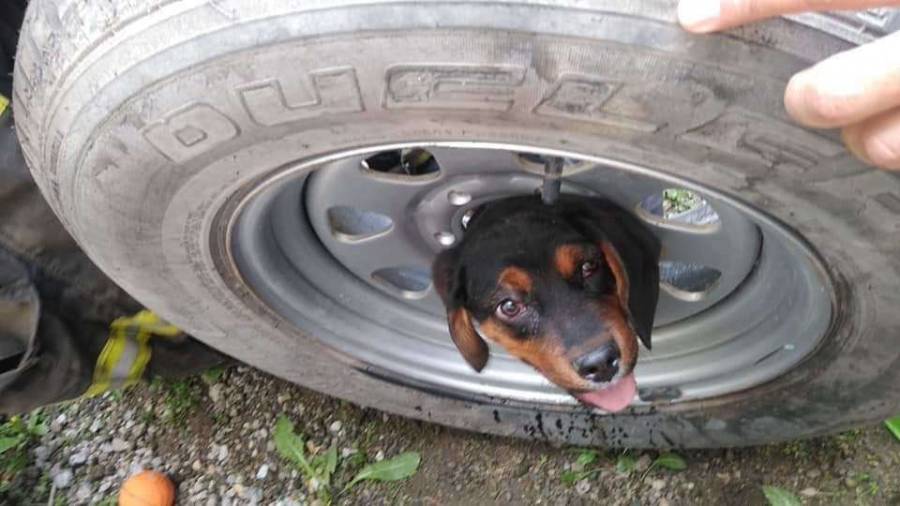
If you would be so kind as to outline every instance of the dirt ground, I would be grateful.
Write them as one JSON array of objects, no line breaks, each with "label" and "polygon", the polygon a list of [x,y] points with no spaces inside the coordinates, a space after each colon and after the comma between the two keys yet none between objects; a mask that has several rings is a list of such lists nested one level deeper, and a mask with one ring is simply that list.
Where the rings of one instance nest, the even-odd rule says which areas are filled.
[{"label": "dirt ground", "polygon": [[[49,408],[22,419],[33,426],[19,451],[2,454],[3,483],[0,501],[4,504],[115,504],[119,486],[128,475],[146,467],[164,471],[177,483],[178,504],[222,505],[237,504],[327,504],[329,495],[335,504],[526,504],[571,505],[586,504],[641,505],[768,504],[761,487],[776,486],[790,492],[805,505],[900,505],[900,444],[882,425],[829,437],[747,449],[677,452],[658,462],[658,452],[594,451],[474,434],[363,409],[305,390],[246,367],[232,367],[182,381],[166,381]],[[310,456],[333,446],[338,449],[338,464],[330,487],[313,491],[295,465],[281,458],[273,442],[273,426],[283,413],[305,439]],[[340,490],[366,464],[410,451],[419,453],[422,461],[417,473],[402,482],[360,482],[342,494]]]}]

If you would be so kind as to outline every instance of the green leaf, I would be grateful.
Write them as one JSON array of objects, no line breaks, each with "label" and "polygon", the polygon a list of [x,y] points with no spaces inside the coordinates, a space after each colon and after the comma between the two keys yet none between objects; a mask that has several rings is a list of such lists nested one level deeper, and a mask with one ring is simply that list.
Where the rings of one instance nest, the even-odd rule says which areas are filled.
[{"label": "green leaf", "polygon": [[631,473],[635,468],[636,464],[636,460],[632,456],[628,455],[621,455],[618,459],[616,464],[616,468],[619,472],[624,473]]},{"label": "green leaf", "polygon": [[294,433],[294,424],[282,414],[277,420],[274,435],[274,441],[277,452],[284,458],[298,465],[307,478],[313,478],[315,475],[305,456],[304,441],[300,436]]},{"label": "green leaf", "polygon": [[202,372],[201,375],[203,381],[209,385],[212,385],[218,382],[221,378],[224,372],[225,368],[221,366],[215,366]]},{"label": "green leaf", "polygon": [[561,480],[564,484],[571,485],[575,483],[580,478],[580,474],[573,471],[569,470],[565,471],[561,474]]},{"label": "green leaf", "polygon": [[415,473],[419,466],[421,459],[420,455],[416,452],[406,452],[395,457],[365,466],[349,483],[345,488],[345,491],[360,481],[366,480],[383,481],[395,481],[407,478]]},{"label": "green leaf", "polygon": [[577,464],[583,468],[597,461],[599,457],[599,453],[594,450],[585,450],[580,453],[576,461]]},{"label": "green leaf", "polygon": [[894,436],[900,442],[900,416],[898,416],[885,421],[885,425],[887,428]]},{"label": "green leaf", "polygon": [[766,498],[771,506],[802,506],[801,502],[794,494],[782,488],[773,486],[763,486],[762,490]]},{"label": "green leaf", "polygon": [[330,481],[330,477],[335,471],[337,467],[338,456],[336,447],[332,446],[324,455],[324,461],[323,474],[326,479],[326,481]]},{"label": "green leaf", "polygon": [[667,469],[675,471],[680,471],[686,469],[687,465],[684,459],[679,455],[672,453],[666,453],[661,455],[654,461],[653,466]]},{"label": "green leaf", "polygon": [[19,445],[23,441],[23,437],[21,436],[5,437],[0,438],[0,454],[4,453],[10,449],[15,447]]}]

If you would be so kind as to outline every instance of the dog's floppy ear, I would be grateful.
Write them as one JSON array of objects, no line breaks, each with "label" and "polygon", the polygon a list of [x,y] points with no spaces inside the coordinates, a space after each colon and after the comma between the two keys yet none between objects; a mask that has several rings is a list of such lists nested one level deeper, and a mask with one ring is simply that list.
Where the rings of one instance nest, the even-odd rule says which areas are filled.
[{"label": "dog's floppy ear", "polygon": [[466,301],[465,286],[465,269],[458,265],[459,259],[458,250],[450,249],[442,252],[438,255],[432,267],[432,279],[435,289],[440,296],[446,308],[450,335],[454,343],[464,358],[475,371],[480,372],[486,364],[489,357],[489,350],[487,345],[474,328],[471,315],[464,305]]},{"label": "dog's floppy ear", "polygon": [[616,294],[622,307],[626,312],[629,322],[641,341],[647,349],[651,349],[651,334],[658,295],[658,279],[655,286],[636,286],[632,289],[632,280],[645,277],[642,271],[639,276],[632,275],[633,269],[629,269],[626,262],[612,243],[608,241],[602,241],[600,246],[607,264],[615,279]]},{"label": "dog's floppy ear", "polygon": [[659,266],[660,242],[640,220],[620,208],[609,206],[604,210],[595,214],[586,209],[586,214],[577,218],[583,232],[588,234],[589,238],[599,242],[605,259],[615,279],[617,296],[626,313],[630,324],[645,347],[651,349],[651,334],[659,293]]}]

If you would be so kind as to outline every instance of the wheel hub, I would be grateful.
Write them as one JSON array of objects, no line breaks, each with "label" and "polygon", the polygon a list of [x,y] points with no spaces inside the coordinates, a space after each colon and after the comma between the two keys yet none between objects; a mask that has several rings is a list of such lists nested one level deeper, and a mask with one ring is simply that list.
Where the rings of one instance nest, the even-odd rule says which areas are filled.
[{"label": "wheel hub", "polygon": [[831,323],[830,285],[815,254],[786,228],[752,207],[700,185],[641,167],[572,153],[551,152],[528,146],[467,143],[381,146],[303,163],[304,168],[281,174],[250,195],[232,226],[231,254],[247,286],[284,318],[319,338],[340,353],[393,380],[451,391],[456,395],[493,397],[514,401],[574,405],[573,399],[501,349],[492,348],[490,365],[479,375],[470,370],[453,346],[448,335],[444,309],[430,281],[430,265],[437,253],[462,238],[466,217],[483,202],[508,196],[534,193],[541,186],[542,156],[567,156],[562,192],[605,197],[632,211],[646,222],[663,243],[661,292],[653,335],[653,352],[643,351],[636,370],[641,400],[679,401],[725,394],[750,387],[784,373],[813,350]]}]

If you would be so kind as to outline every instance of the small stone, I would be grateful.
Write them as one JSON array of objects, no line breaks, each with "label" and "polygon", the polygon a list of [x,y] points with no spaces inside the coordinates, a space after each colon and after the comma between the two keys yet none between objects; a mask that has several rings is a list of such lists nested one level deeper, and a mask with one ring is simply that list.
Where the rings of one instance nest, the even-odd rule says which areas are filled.
[{"label": "small stone", "polygon": [[858,485],[857,481],[851,478],[846,478],[844,481],[845,485],[849,488],[854,488]]},{"label": "small stone", "polygon": [[89,431],[92,433],[96,433],[101,429],[102,425],[101,421],[98,419],[93,421],[89,427]]},{"label": "small stone", "polygon": [[147,429],[146,424],[142,423],[137,423],[132,427],[131,432],[133,438],[139,438],[145,434]]},{"label": "small stone", "polygon": [[50,430],[55,433],[60,432],[67,421],[67,417],[64,413],[59,415],[51,422],[50,426]]},{"label": "small stone", "polygon": [[382,450],[378,450],[375,456],[375,460],[378,462],[383,461],[385,457],[384,451]]},{"label": "small stone", "polygon": [[87,462],[88,457],[88,453],[87,449],[82,449],[77,452],[70,455],[68,462],[70,466],[75,467],[83,465]]},{"label": "small stone", "polygon": [[341,453],[341,457],[344,458],[348,458],[348,457],[357,453],[357,450],[354,448],[342,448]]},{"label": "small stone", "polygon": [[329,427],[329,431],[332,433],[336,433],[340,431],[342,427],[342,422],[338,420],[333,422],[332,422]]},{"label": "small stone", "polygon": [[73,476],[73,472],[69,469],[63,469],[56,474],[53,478],[53,485],[60,489],[66,488],[70,486],[72,482]]},{"label": "small stone", "polygon": [[651,457],[647,454],[642,454],[635,464],[635,470],[639,472],[645,471],[649,468],[652,463]]},{"label": "small stone", "polygon": [[576,483],[575,490],[580,495],[584,495],[590,491],[591,486],[588,480],[584,479]]},{"label": "small stone", "polygon": [[208,390],[208,395],[211,401],[215,404],[220,404],[223,398],[223,388],[222,384],[218,384],[211,385]]},{"label": "small stone", "polygon": [[207,456],[208,460],[213,460],[221,462],[227,459],[229,452],[228,447],[224,445],[212,444],[209,452]]},{"label": "small stone", "polygon": [[816,488],[810,487],[808,487],[800,491],[800,495],[807,497],[813,497],[818,496],[819,492]]},{"label": "small stone", "polygon": [[259,480],[263,480],[267,477],[269,470],[269,466],[266,464],[262,464],[264,465],[261,465],[256,474],[256,479]]},{"label": "small stone", "polygon": [[202,469],[202,464],[200,460],[196,460],[191,464],[191,469],[196,472],[200,472]]},{"label": "small stone", "polygon": [[692,490],[695,488],[695,484],[692,482],[688,482],[684,484],[684,488],[688,490]]},{"label": "small stone", "polygon": [[92,490],[90,484],[86,483],[82,483],[78,488],[75,493],[75,497],[77,501],[83,502],[87,502],[91,498],[92,494]]},{"label": "small stone", "polygon": [[41,461],[45,460],[49,457],[50,451],[48,447],[42,445],[34,448],[33,452],[36,460]]},{"label": "small stone", "polygon": [[250,504],[257,504],[261,501],[262,497],[262,492],[260,489],[253,487],[247,487],[245,491],[244,497],[249,500]]},{"label": "small stone", "polygon": [[809,478],[817,478],[821,475],[821,471],[817,469],[811,469],[806,473]]},{"label": "small stone", "polygon": [[113,438],[110,444],[110,451],[117,453],[122,452],[130,449],[132,445],[127,441],[120,438]]},{"label": "small stone", "polygon": [[660,479],[656,479],[651,482],[651,486],[654,490],[659,491],[660,491],[665,488],[667,484],[665,480]]},{"label": "small stone", "polygon": [[662,499],[661,497],[657,503],[656,502],[657,506],[670,506],[670,502],[664,496]]}]

